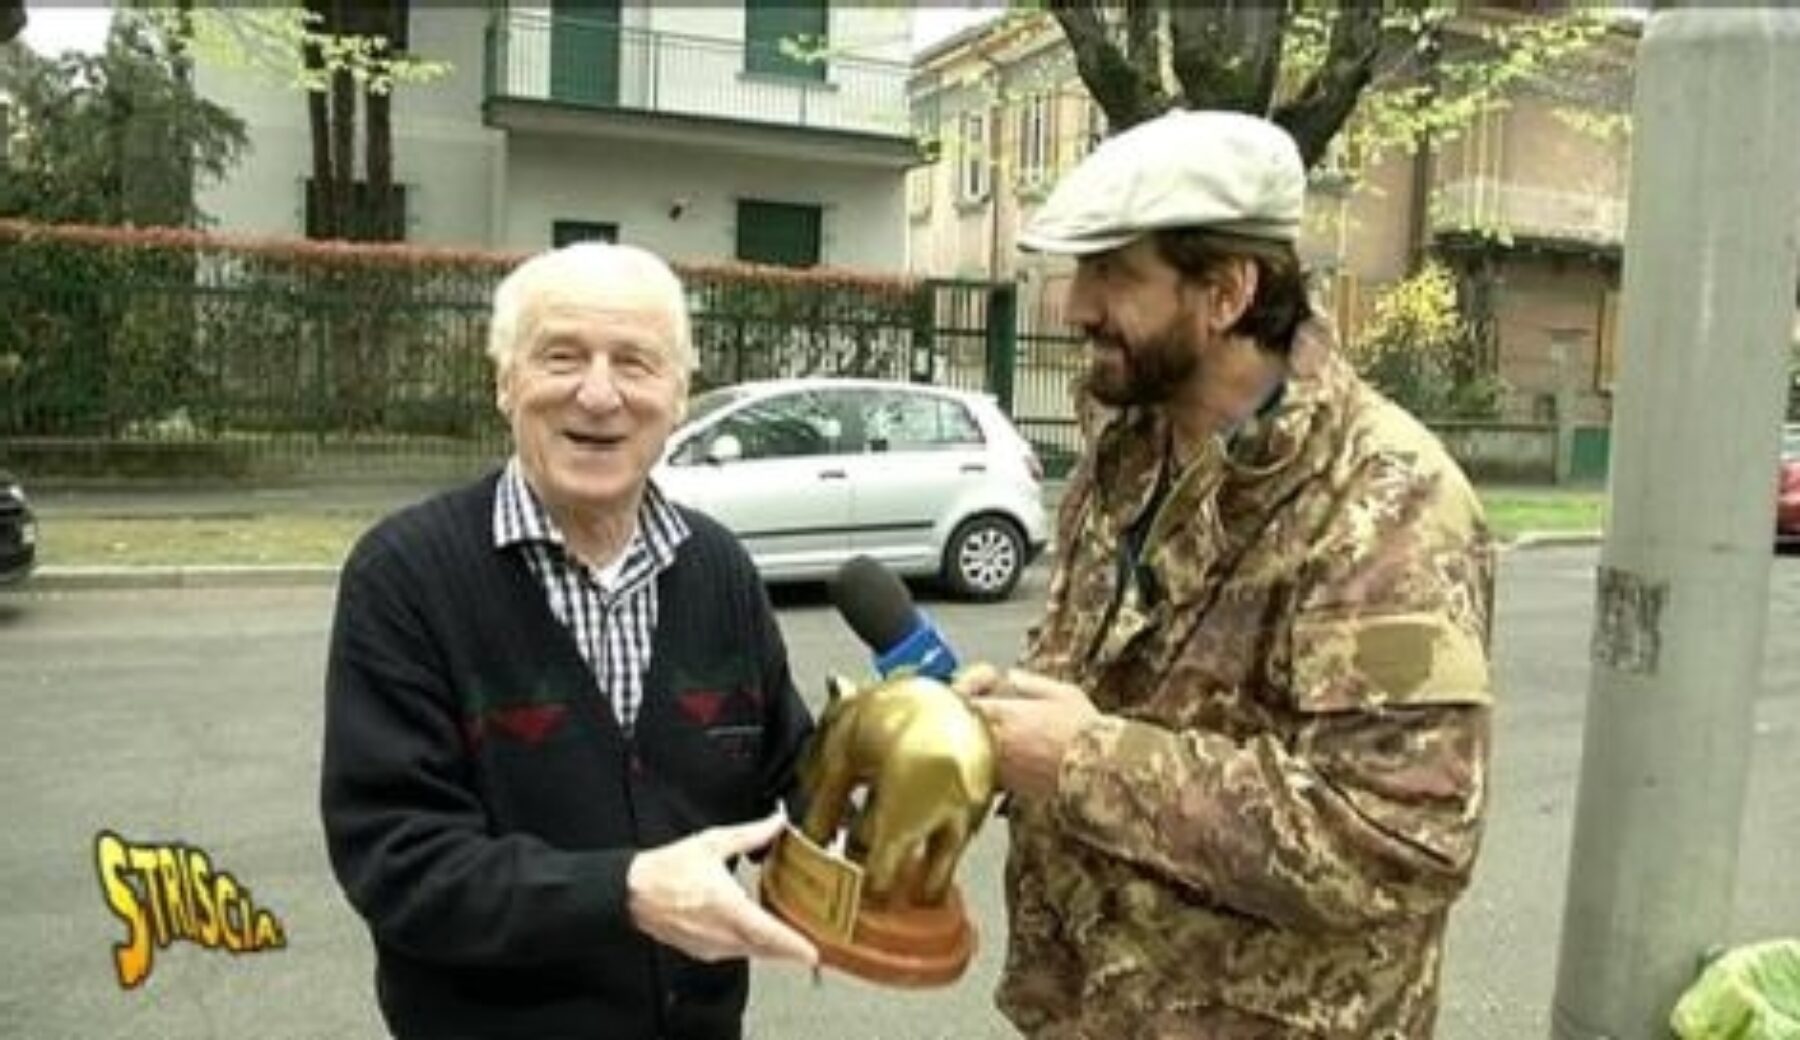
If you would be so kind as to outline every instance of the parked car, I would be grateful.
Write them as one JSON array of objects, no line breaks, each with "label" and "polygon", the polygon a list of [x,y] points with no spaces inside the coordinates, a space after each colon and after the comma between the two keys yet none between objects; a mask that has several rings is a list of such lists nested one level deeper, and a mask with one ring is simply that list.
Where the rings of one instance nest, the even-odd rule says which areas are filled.
[{"label": "parked car", "polygon": [[1780,471],[1776,515],[1776,543],[1778,549],[1800,548],[1800,424],[1784,425],[1780,459]]},{"label": "parked car", "polygon": [[10,473],[0,470],[0,585],[12,584],[25,580],[35,564],[37,528],[35,518],[23,489]]},{"label": "parked car", "polygon": [[809,378],[746,383],[710,391],[693,400],[687,420],[672,436],[654,476],[669,497],[712,515],[739,536],[766,581],[827,579],[852,555],[872,556],[903,576],[940,578],[955,595],[982,600],[1005,598],[1046,542],[1041,466],[1034,450],[987,395],[931,386],[869,380]]}]

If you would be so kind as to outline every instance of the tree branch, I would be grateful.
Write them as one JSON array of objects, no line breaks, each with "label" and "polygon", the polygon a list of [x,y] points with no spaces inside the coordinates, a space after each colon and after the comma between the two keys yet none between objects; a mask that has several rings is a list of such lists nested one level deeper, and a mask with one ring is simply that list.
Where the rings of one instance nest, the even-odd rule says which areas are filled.
[{"label": "tree branch", "polygon": [[1074,54],[1078,73],[1095,101],[1105,113],[1113,133],[1161,113],[1171,106],[1172,100],[1154,79],[1155,71],[1136,68],[1109,35],[1098,5],[1092,0],[1052,0],[1050,8]]},{"label": "tree branch", "polygon": [[1286,5],[1254,2],[1216,6],[1176,2],[1170,4],[1173,71],[1190,108],[1220,108],[1266,115],[1272,102],[1280,66],[1281,46],[1289,17]]},{"label": "tree branch", "polygon": [[1147,72],[1153,76],[1160,76],[1161,59],[1160,48],[1160,39],[1157,32],[1157,10],[1152,0],[1126,0],[1126,52],[1128,60],[1141,74]]},{"label": "tree branch", "polygon": [[1310,168],[1324,156],[1327,146],[1354,109],[1363,89],[1368,85],[1381,50],[1381,11],[1379,3],[1360,0],[1342,5],[1332,27],[1325,60],[1292,101],[1279,107],[1271,117],[1295,138],[1306,166]]}]

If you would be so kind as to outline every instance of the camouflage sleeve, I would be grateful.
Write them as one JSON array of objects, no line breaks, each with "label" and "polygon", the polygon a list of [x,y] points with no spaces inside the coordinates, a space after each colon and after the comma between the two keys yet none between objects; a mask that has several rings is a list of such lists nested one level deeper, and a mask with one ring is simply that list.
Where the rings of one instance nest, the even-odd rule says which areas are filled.
[{"label": "camouflage sleeve", "polygon": [[1084,731],[1064,759],[1055,806],[1067,831],[1109,854],[1137,863],[1234,910],[1293,928],[1344,929],[1440,911],[1465,887],[1479,841],[1490,733],[1487,645],[1494,553],[1473,494],[1454,470],[1429,480],[1396,465],[1382,472],[1331,523],[1267,661],[1267,681],[1286,687],[1297,726],[1240,740],[1212,732],[1170,729],[1108,715]]}]

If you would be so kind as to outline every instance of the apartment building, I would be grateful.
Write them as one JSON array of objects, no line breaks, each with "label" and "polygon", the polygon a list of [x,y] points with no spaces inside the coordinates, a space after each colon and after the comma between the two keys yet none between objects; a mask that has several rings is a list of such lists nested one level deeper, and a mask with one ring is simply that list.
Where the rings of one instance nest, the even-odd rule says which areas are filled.
[{"label": "apartment building", "polygon": [[[1616,128],[1629,105],[1629,63],[1636,36],[1622,30],[1591,51],[1578,87],[1536,82],[1510,90],[1505,105],[1419,155],[1388,154],[1372,160],[1338,148],[1313,172],[1301,253],[1345,333],[1354,335],[1379,290],[1406,275],[1423,254],[1444,259],[1482,298],[1493,329],[1491,368],[1507,386],[1505,415],[1524,420],[1549,418],[1559,393],[1572,403],[1577,421],[1603,422],[1609,419],[1612,376],[1618,357],[1618,287],[1628,173],[1628,143],[1624,134],[1599,132],[1600,114]],[[1022,308],[1046,331],[1058,323],[1057,303],[1068,276],[1067,260],[1019,254],[1014,237],[1060,175],[1105,135],[1104,118],[1074,71],[1072,57],[1053,19],[1010,17],[965,31],[918,55],[909,93],[915,120],[935,148],[937,161],[908,175],[909,266],[916,275],[1019,280]]]},{"label": "apartment building", "polygon": [[[919,158],[905,109],[912,10],[818,0],[748,0],[674,6],[641,0],[557,0],[547,3],[433,4],[412,0],[406,6],[404,49],[451,65],[450,75],[431,84],[399,87],[393,100],[395,170],[404,195],[406,239],[410,242],[529,250],[585,239],[627,240],[679,261],[741,260],[896,271],[905,267],[904,173]],[[284,235],[304,233],[311,157],[306,97],[295,88],[248,69],[203,62],[195,72],[200,93],[230,107],[250,124],[253,150],[228,181],[208,190],[200,203],[229,231]]]}]

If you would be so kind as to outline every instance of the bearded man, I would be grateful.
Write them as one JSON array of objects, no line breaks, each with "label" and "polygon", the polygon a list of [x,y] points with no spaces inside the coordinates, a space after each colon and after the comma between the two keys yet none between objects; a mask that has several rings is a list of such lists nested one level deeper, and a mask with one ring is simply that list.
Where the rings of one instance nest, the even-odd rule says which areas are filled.
[{"label": "bearded man", "polygon": [[1024,248],[1074,257],[1066,314],[1089,340],[1083,411],[1095,423],[1061,509],[1049,602],[1018,670],[974,666],[956,682],[989,723],[1010,802],[1009,949],[997,1003],[1030,1038],[1427,1038],[1433,1029],[1446,913],[1469,879],[1480,836],[1490,729],[1488,646],[1494,553],[1476,494],[1427,429],[1358,379],[1310,310],[1296,250],[1306,178],[1294,142],[1271,122],[1236,113],[1175,111],[1110,138],[1064,179],[1020,238]]}]

